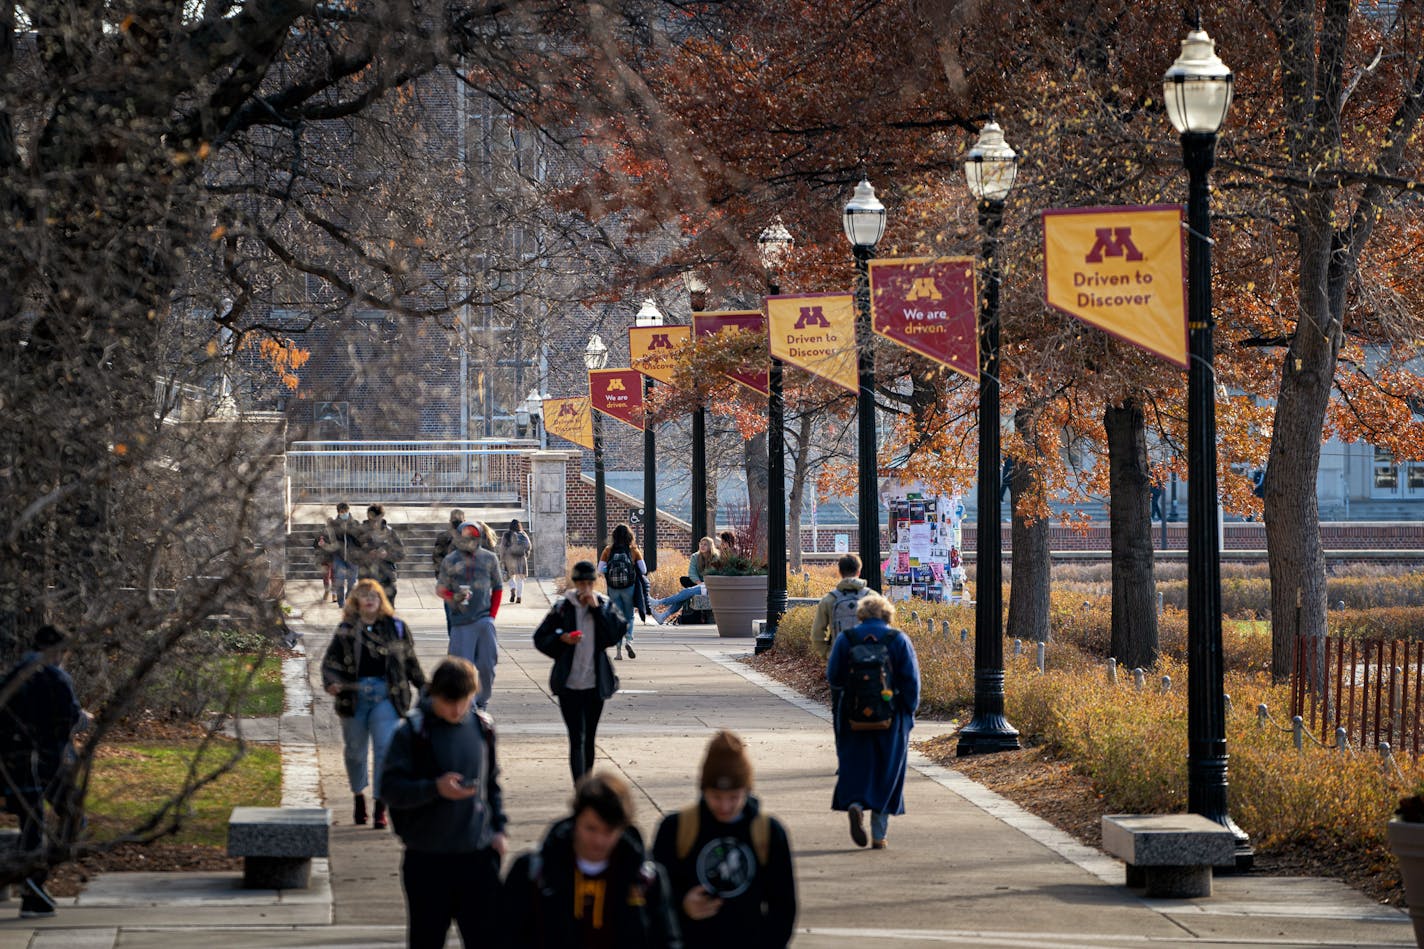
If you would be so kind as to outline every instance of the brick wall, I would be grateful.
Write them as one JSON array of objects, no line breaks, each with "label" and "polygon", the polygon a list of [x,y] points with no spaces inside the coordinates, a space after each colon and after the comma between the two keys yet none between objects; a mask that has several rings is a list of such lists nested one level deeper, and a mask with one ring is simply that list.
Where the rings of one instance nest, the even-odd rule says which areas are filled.
[{"label": "brick wall", "polygon": [[[595,492],[593,478],[581,474],[576,458],[567,464],[567,503],[570,546],[598,546],[608,540],[595,538]],[[689,551],[693,548],[689,524],[664,512],[659,512],[658,547]],[[612,489],[606,489],[607,521],[609,530],[620,523],[628,522],[632,510],[642,507],[642,501]],[[641,535],[641,531],[635,528],[635,534]]]}]

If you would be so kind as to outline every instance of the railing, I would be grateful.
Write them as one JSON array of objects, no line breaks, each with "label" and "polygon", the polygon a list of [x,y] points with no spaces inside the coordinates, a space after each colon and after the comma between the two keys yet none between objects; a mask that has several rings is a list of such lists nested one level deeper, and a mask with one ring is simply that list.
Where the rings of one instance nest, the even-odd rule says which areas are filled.
[{"label": "railing", "polygon": [[1292,716],[1300,716],[1311,734],[1320,734],[1321,744],[1335,745],[1339,736],[1357,747],[1375,748],[1386,742],[1392,749],[1419,754],[1424,733],[1421,729],[1421,708],[1424,698],[1424,640],[1345,639],[1332,636],[1321,638],[1299,636],[1296,643],[1296,664],[1292,684]]},{"label": "railing", "polygon": [[403,504],[481,503],[518,505],[526,466],[524,458],[539,445],[533,440],[485,439],[438,441],[310,441],[293,443],[287,453],[291,503],[380,502]]}]

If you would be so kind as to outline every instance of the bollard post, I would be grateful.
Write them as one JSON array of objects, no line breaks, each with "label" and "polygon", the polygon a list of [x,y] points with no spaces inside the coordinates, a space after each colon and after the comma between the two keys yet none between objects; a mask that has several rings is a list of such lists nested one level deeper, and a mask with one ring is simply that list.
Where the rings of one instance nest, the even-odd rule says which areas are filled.
[{"label": "bollard post", "polygon": [[1269,718],[1269,712],[1267,704],[1263,702],[1257,705],[1257,727],[1265,727]]},{"label": "bollard post", "polygon": [[960,634],[960,638],[961,644],[966,644],[969,636],[969,632],[967,628],[961,628]]},{"label": "bollard post", "polygon": [[1304,731],[1303,720],[1301,716],[1297,715],[1292,718],[1292,727],[1293,743],[1298,751],[1303,749],[1303,741]]},{"label": "bollard post", "polygon": [[1117,682],[1117,661],[1113,658],[1107,659],[1107,680],[1110,685],[1115,685]]},{"label": "bollard post", "polygon": [[933,618],[926,618],[927,636],[932,637],[934,632],[934,622]]},{"label": "bollard post", "polygon": [[1381,766],[1382,770],[1385,774],[1389,774],[1392,767],[1396,766],[1392,753],[1391,747],[1389,741],[1381,741],[1378,746],[1378,750],[1381,758]]},{"label": "bollard post", "polygon": [[1170,675],[1165,674],[1160,677],[1160,694],[1166,694],[1171,691],[1172,683]]},{"label": "bollard post", "polygon": [[1016,638],[1014,641],[1013,651],[1013,655],[1015,658],[1019,657],[1022,653],[1023,644],[1021,639]]},{"label": "bollard post", "polygon": [[1349,750],[1349,743],[1347,729],[1343,726],[1338,726],[1335,731],[1336,749],[1343,753]]},{"label": "bollard post", "polygon": [[914,623],[918,623],[919,619],[919,615],[917,611],[911,611],[911,621]]},{"label": "bollard post", "polygon": [[1233,713],[1233,706],[1230,694],[1228,693],[1223,693],[1224,705],[1224,709],[1225,715],[1229,718]]},{"label": "bollard post", "polygon": [[1156,595],[1156,604],[1157,614],[1160,618],[1164,611],[1164,597],[1162,592],[1158,591]]},{"label": "bollard post", "polygon": [[942,636],[947,640],[949,640],[951,636],[951,624],[947,619],[941,621],[941,628]]},{"label": "bollard post", "polygon": [[1137,691],[1141,691],[1145,685],[1145,671],[1140,667],[1133,668],[1134,684]]},{"label": "bollard post", "polygon": [[1046,660],[1046,643],[1042,642],[1038,642],[1036,652],[1036,661],[1038,672],[1041,674],[1045,672]]}]

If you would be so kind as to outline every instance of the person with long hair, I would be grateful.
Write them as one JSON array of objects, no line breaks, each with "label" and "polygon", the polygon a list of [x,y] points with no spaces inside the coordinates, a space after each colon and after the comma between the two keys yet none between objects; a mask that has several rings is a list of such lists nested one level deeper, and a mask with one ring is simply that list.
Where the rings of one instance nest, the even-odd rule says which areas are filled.
[{"label": "person with long hair", "polygon": [[703,579],[706,573],[716,562],[721,555],[711,537],[703,537],[699,542],[698,551],[693,554],[689,561],[688,576],[683,579],[684,589],[668,597],[651,601],[653,608],[662,612],[654,614],[656,620],[660,625],[680,609],[688,601],[698,595],[705,595],[706,589]]},{"label": "person with long hair", "polygon": [[529,571],[529,557],[532,547],[531,540],[518,519],[512,519],[506,531],[501,535],[497,550],[505,576],[510,580],[512,591],[511,603],[521,603],[525,579]]},{"label": "person with long hair", "polygon": [[551,692],[557,697],[568,733],[570,768],[575,782],[592,769],[595,753],[596,730],[604,704],[618,689],[618,681],[605,651],[619,642],[623,627],[622,618],[609,599],[595,590],[597,574],[595,566],[587,561],[579,561],[571,572],[572,587],[554,605],[533,635],[534,645],[543,653],[554,659],[549,682]]},{"label": "person with long hair", "polygon": [[[381,774],[393,735],[411,703],[411,687],[424,688],[426,680],[417,659],[408,626],[397,617],[379,582],[369,578],[358,581],[343,607],[342,619],[323,658],[321,669],[324,689],[334,697],[343,732],[345,765],[354,801],[353,823],[367,823],[366,786],[373,783],[374,825],[378,830],[387,826],[386,807],[381,795]],[[368,783],[368,748],[374,752],[374,781]]]},{"label": "person with long hair", "polygon": [[613,529],[611,543],[601,552],[597,570],[605,577],[609,596],[621,615],[624,625],[614,658],[622,660],[625,646],[630,659],[637,658],[633,646],[633,633],[636,610],[642,606],[639,596],[639,582],[648,572],[643,556],[634,542],[633,532],[627,524],[620,523]]}]

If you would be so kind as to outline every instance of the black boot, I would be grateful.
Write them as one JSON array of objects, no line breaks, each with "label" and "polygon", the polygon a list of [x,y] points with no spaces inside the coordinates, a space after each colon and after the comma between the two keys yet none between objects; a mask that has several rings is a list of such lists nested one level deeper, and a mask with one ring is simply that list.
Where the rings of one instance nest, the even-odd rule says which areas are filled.
[{"label": "black boot", "polygon": [[353,822],[358,825],[363,825],[367,823],[367,807],[366,800],[363,793],[357,793],[354,798],[354,803]]},{"label": "black boot", "polygon": [[375,799],[374,806],[373,827],[378,830],[387,828],[387,819],[386,806],[383,800]]}]

